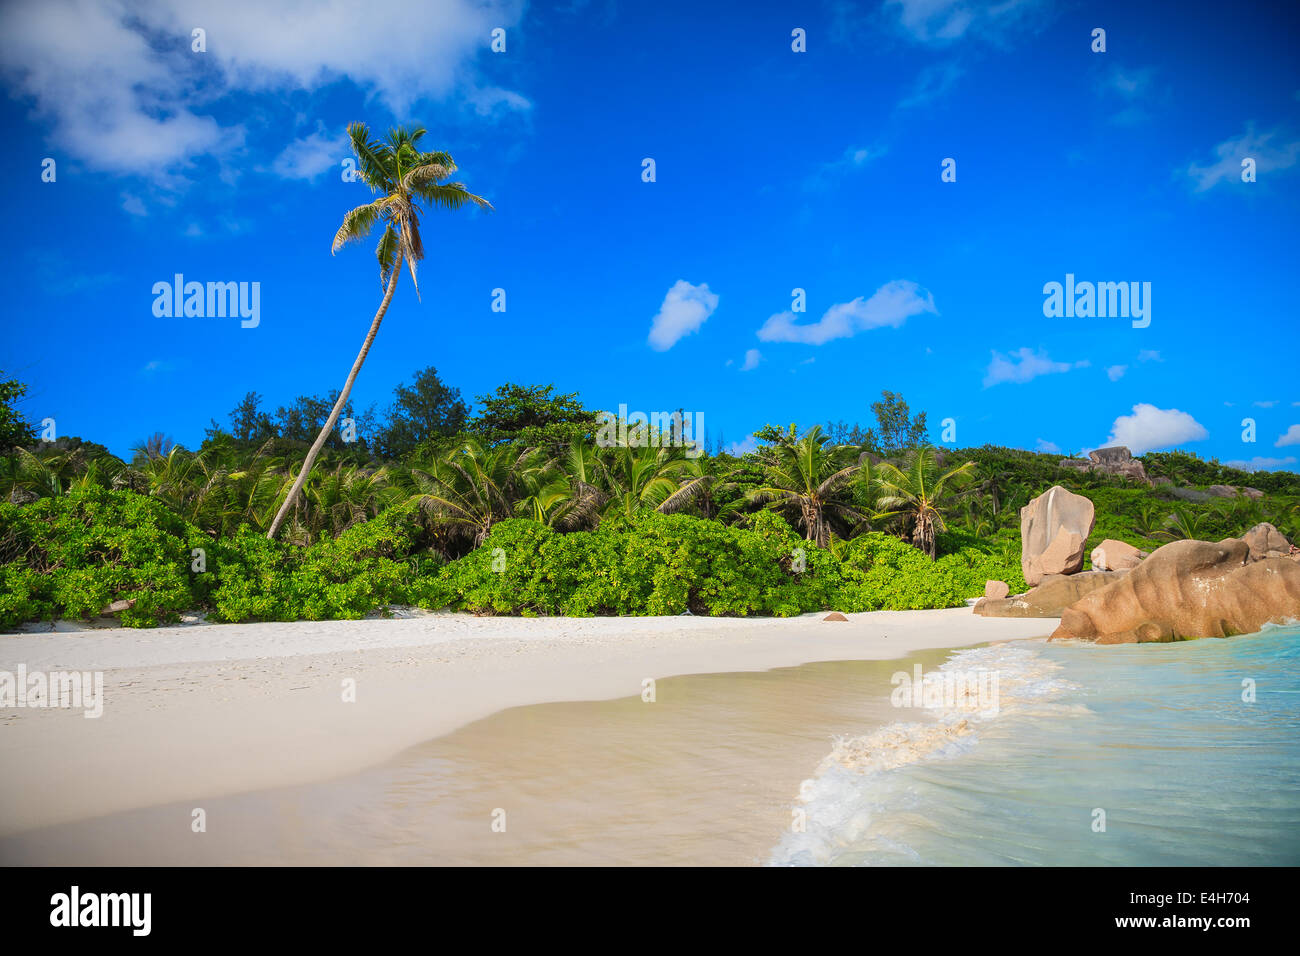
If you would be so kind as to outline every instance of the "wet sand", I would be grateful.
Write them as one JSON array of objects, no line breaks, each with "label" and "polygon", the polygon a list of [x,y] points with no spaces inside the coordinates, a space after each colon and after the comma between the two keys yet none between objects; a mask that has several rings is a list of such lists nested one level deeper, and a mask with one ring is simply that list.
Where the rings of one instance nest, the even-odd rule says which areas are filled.
[{"label": "wet sand", "polygon": [[383,766],[325,783],[252,793],[203,802],[205,832],[194,832],[191,803],[137,810],[0,839],[0,864],[110,865],[751,865],[763,863],[791,822],[800,781],[827,755],[834,735],[864,733],[901,716],[889,703],[890,675],[918,661],[929,670],[948,655],[932,650],[901,661],[820,663],[760,672],[682,676],[656,682],[654,701],[635,696],[608,701],[550,703],[507,709],[407,751]]},{"label": "wet sand", "polygon": [[[662,692],[656,705],[640,703],[641,682],[690,675],[742,674],[818,661],[893,660],[927,650],[1046,635],[1057,622],[978,618],[964,609],[850,615],[849,623],[823,623],[818,615],[785,620],[677,618],[605,619],[484,619],[444,614],[393,620],[187,627],[147,631],[118,630],[0,637],[0,668],[104,670],[104,716],[93,720],[67,709],[0,709],[0,836],[157,807],[185,806],[184,831],[189,832],[189,811],[234,796],[340,779],[394,760],[400,753],[514,708],[590,700],[674,719]],[[302,830],[304,847],[322,838],[309,806],[281,812],[276,831]],[[680,733],[664,729],[665,739],[727,740],[705,722]],[[581,735],[568,737],[548,762],[563,767],[565,753],[586,754]],[[355,802],[362,822],[377,812],[373,788]],[[447,862],[475,857],[456,839],[445,843]],[[805,730],[773,705],[772,725]],[[755,726],[764,726],[760,707],[735,704]],[[475,750],[489,760],[512,736],[494,731],[503,742]],[[507,808],[507,835],[530,832]],[[779,794],[788,815],[789,785],[782,779],[766,799]],[[528,779],[544,777],[538,765],[519,778],[526,795]],[[809,754],[825,756],[825,738],[809,744]],[[473,809],[463,825],[476,828],[482,811]],[[345,700],[350,681],[356,701]]]}]

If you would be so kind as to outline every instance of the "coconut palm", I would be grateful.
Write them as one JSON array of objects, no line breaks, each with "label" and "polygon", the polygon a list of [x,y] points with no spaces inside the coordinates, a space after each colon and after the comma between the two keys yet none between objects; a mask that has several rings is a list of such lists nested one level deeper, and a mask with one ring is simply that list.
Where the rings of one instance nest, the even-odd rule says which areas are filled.
[{"label": "coconut palm", "polygon": [[831,519],[839,519],[851,527],[867,520],[869,516],[853,501],[853,481],[856,476],[870,474],[870,463],[865,459],[859,464],[846,449],[828,447],[830,437],[822,433],[821,426],[814,426],[796,441],[792,433],[767,448],[768,463],[764,467],[765,484],[749,490],[745,497],[751,502],[763,504],[770,509],[790,513],[808,540],[821,547],[828,546],[832,533]]},{"label": "coconut palm", "polygon": [[1152,536],[1158,539],[1172,540],[1189,539],[1201,539],[1206,532],[1207,516],[1203,513],[1199,513],[1183,507],[1176,507],[1170,515],[1166,518],[1162,529]]},{"label": "coconut palm", "polygon": [[1138,505],[1137,514],[1133,519],[1133,534],[1139,534],[1145,538],[1153,538],[1160,529],[1161,524],[1165,521],[1162,510],[1151,503],[1145,502]]},{"label": "coconut palm", "polygon": [[713,479],[703,468],[702,462],[685,458],[682,448],[674,446],[653,446],[625,443],[609,448],[601,458],[601,466],[608,490],[602,514],[622,513],[629,516],[644,509],[666,514],[685,509],[706,492]]},{"label": "coconut palm", "polygon": [[598,522],[600,509],[610,497],[598,484],[603,471],[596,446],[584,441],[576,441],[567,448],[562,460],[554,460],[524,473],[521,484],[526,496],[515,503],[516,513],[567,532],[592,527]]},{"label": "coconut palm", "polygon": [[959,486],[974,470],[975,462],[968,462],[942,473],[936,463],[933,448],[923,447],[910,452],[902,469],[888,463],[878,465],[875,482],[882,495],[876,505],[882,510],[878,517],[901,517],[909,530],[912,544],[934,559],[936,553],[936,533],[946,530],[943,514],[961,494]]},{"label": "coconut palm", "polygon": [[419,229],[421,203],[454,211],[470,203],[490,210],[488,201],[467,191],[462,183],[447,182],[457,167],[447,152],[420,152],[417,143],[427,130],[398,127],[390,130],[386,141],[372,140],[367,125],[355,121],[347,127],[361,179],[380,197],[347,213],[333,240],[331,252],[335,253],[346,243],[366,237],[377,224],[383,223],[383,232],[376,250],[384,294],[358,355],[329,416],[304,461],[266,536],[272,539],[295,502],[320,451],[348,400],[353,386],[395,292],[397,277],[404,261],[419,296],[415,265],[425,256]]},{"label": "coconut palm", "polygon": [[515,515],[518,503],[524,500],[529,477],[546,466],[535,450],[514,442],[488,447],[476,438],[468,440],[458,449],[445,457],[432,459],[410,469],[409,476],[417,491],[412,496],[438,524],[457,530],[471,539],[474,547],[481,545],[495,523]]},{"label": "coconut palm", "polygon": [[385,468],[365,468],[339,463],[331,473],[315,478],[305,486],[304,497],[307,502],[305,519],[308,528],[317,533],[327,530],[336,536],[355,524],[373,517],[401,496],[389,484],[389,471]]}]

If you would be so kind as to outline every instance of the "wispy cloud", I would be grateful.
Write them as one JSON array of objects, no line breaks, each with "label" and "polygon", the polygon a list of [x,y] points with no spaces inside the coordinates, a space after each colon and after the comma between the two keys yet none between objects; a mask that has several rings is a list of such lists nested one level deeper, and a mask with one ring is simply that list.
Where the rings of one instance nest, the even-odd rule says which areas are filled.
[{"label": "wispy cloud", "polygon": [[1113,65],[1102,77],[1099,88],[1102,95],[1119,104],[1111,116],[1111,121],[1120,125],[1135,125],[1145,122],[1150,118],[1145,104],[1154,96],[1154,67],[1128,68]]},{"label": "wispy cloud", "polygon": [[881,287],[868,298],[858,297],[850,302],[832,305],[817,322],[804,325],[797,324],[796,314],[788,311],[772,315],[757,332],[759,340],[774,342],[795,342],[819,346],[835,339],[852,337],[860,332],[883,327],[900,327],[909,317],[925,312],[936,313],[932,295],[912,281],[894,280]]},{"label": "wispy cloud", "polygon": [[1004,42],[1013,32],[1039,25],[1045,6],[1038,0],[886,0],[883,9],[886,15],[894,17],[897,28],[906,36],[917,43],[934,46],[943,46],[968,37],[975,37],[998,43]]},{"label": "wispy cloud", "polygon": [[[380,99],[396,116],[404,116],[417,100],[455,101],[479,112],[526,108],[526,98],[483,83],[474,62],[495,27],[511,28],[521,20],[523,0],[448,0],[388,4],[380,15],[360,4],[319,4],[306,16],[298,0],[250,0],[99,3],[54,0],[0,5],[0,70],[51,124],[51,141],[93,170],[135,175],[173,184],[198,157],[228,158],[245,146],[245,125],[218,121],[216,108],[232,94],[321,89],[345,79]],[[202,55],[191,52],[191,30],[200,23],[207,32],[208,48]]]},{"label": "wispy cloud", "polygon": [[839,159],[824,163],[805,178],[803,185],[806,191],[817,191],[828,189],[846,175],[862,168],[884,155],[887,151],[884,147],[849,147]]},{"label": "wispy cloud", "polygon": [[1107,374],[1110,381],[1114,382],[1122,378],[1127,370],[1128,366],[1124,365],[1114,365],[1107,368]]},{"label": "wispy cloud", "polygon": [[342,130],[331,133],[326,130],[323,123],[318,123],[316,131],[289,143],[270,165],[271,172],[282,178],[294,180],[313,180],[329,170],[338,170],[341,175],[343,159],[352,155],[348,137]]},{"label": "wispy cloud", "polygon": [[1247,460],[1234,460],[1223,463],[1228,467],[1251,472],[1273,470],[1296,464],[1297,460],[1293,455],[1281,458],[1257,456]]},{"label": "wispy cloud", "polygon": [[756,369],[762,360],[761,352],[757,349],[748,349],[745,354],[744,361],[740,369],[741,372],[750,371]]},{"label": "wispy cloud", "polygon": [[996,351],[992,351],[992,358],[983,382],[985,388],[1004,383],[1024,383],[1043,375],[1061,373],[1077,368],[1089,367],[1087,359],[1071,363],[1052,360],[1045,351],[1024,347],[1006,356]]},{"label": "wispy cloud", "polygon": [[927,105],[941,98],[953,88],[965,73],[965,69],[956,63],[933,64],[922,69],[910,91],[897,105],[900,110]]},{"label": "wispy cloud", "polygon": [[1206,191],[1223,182],[1240,183],[1243,159],[1250,158],[1255,160],[1257,175],[1292,168],[1300,157],[1300,140],[1290,139],[1278,129],[1258,134],[1250,124],[1244,133],[1220,143],[1212,150],[1216,159],[1205,165],[1192,162],[1185,171],[1195,185],[1196,193]]}]

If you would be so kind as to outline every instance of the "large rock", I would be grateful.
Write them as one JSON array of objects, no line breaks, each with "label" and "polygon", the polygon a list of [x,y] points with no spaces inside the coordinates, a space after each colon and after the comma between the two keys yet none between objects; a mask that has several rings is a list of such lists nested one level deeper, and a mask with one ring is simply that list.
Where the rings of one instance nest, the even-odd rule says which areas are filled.
[{"label": "large rock", "polygon": [[1048,577],[1040,584],[1024,594],[1002,599],[986,598],[979,601],[974,608],[974,614],[990,617],[1034,617],[1055,618],[1060,617],[1064,609],[1077,602],[1083,597],[1124,577],[1123,572],[1110,572],[1090,571],[1067,576],[1060,575]]},{"label": "large rock", "polygon": [[1009,594],[1009,585],[1005,582],[998,580],[987,580],[984,591],[984,597],[990,599],[1001,599],[1006,598]]},{"label": "large rock", "polygon": [[1208,492],[1190,488],[1175,487],[1171,486],[1163,493],[1172,498],[1193,503],[1204,503],[1211,500],[1215,496]]},{"label": "large rock", "polygon": [[1235,498],[1238,493],[1236,486],[1219,485],[1217,484],[1210,486],[1206,489],[1209,495],[1216,497],[1229,498]]},{"label": "large rock", "polygon": [[1242,537],[1248,548],[1249,560],[1256,561],[1271,557],[1285,556],[1290,553],[1291,542],[1270,523],[1265,522],[1256,525]]},{"label": "large rock", "polygon": [[1073,493],[1060,486],[1054,486],[1021,509],[1022,569],[1026,582],[1033,587],[1048,573],[1074,573],[1082,569],[1085,542],[1092,530],[1096,513],[1093,504],[1088,498]]},{"label": "large rock", "polygon": [[[1050,575],[1067,575],[1075,573],[1082,569],[1084,553],[1084,538],[1077,533],[1062,528],[1052,540],[1046,549],[1030,563],[1038,582]],[[1028,584],[1031,580],[1027,574],[1026,579]]]},{"label": "large rock", "polygon": [[1216,543],[1193,540],[1175,541],[1156,550],[1132,572],[1086,596],[1062,612],[1061,622],[1051,638],[1075,638],[1106,644],[1154,642],[1254,633],[1268,623],[1279,623],[1300,618],[1300,563],[1277,557],[1250,562],[1250,547],[1244,539],[1225,539]]},{"label": "large rock", "polygon": [[1093,569],[1101,571],[1125,571],[1135,569],[1147,553],[1127,543],[1112,539],[1106,539],[1093,549],[1090,555],[1090,562]]},{"label": "large rock", "polygon": [[1091,462],[1088,470],[1129,478],[1147,485],[1151,484],[1141,461],[1134,458],[1126,446],[1112,446],[1091,451],[1089,455]]}]

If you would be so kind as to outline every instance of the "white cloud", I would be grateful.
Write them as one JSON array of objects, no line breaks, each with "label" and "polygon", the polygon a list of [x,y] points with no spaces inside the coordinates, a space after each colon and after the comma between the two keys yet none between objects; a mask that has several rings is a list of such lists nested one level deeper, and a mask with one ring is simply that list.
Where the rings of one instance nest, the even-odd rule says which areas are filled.
[{"label": "white cloud", "polygon": [[864,167],[887,152],[884,147],[849,147],[839,159],[824,163],[805,179],[803,185],[806,190],[818,190],[828,188],[845,174]]},{"label": "white cloud", "polygon": [[797,324],[795,314],[789,311],[770,316],[756,334],[760,340],[772,342],[796,342],[818,346],[834,339],[851,337],[862,331],[883,327],[899,327],[911,316],[924,312],[936,312],[931,294],[909,280],[894,280],[881,287],[869,298],[858,297],[850,302],[831,306],[816,323],[804,325]]},{"label": "white cloud", "polygon": [[1115,365],[1107,368],[1107,374],[1110,381],[1117,381],[1124,375],[1127,370],[1128,366],[1124,365]]},{"label": "white cloud", "polygon": [[487,116],[512,111],[524,112],[532,108],[531,101],[519,93],[496,87],[487,87],[471,90],[466,97],[479,116]]},{"label": "white cloud", "polygon": [[130,194],[123,194],[124,197],[122,207],[125,211],[134,216],[143,217],[148,215],[147,210],[143,202],[138,196]]},{"label": "white cloud", "polygon": [[1161,353],[1157,350],[1140,350],[1137,357],[1139,362],[1148,362],[1153,361],[1158,362],[1162,362]]},{"label": "white cloud", "polygon": [[1055,443],[1039,438],[1036,443],[1036,451],[1049,454],[1061,454],[1061,449]]},{"label": "white cloud", "polygon": [[1204,167],[1194,162],[1187,167],[1186,173],[1195,183],[1195,191],[1203,192],[1222,182],[1240,183],[1242,170],[1241,161],[1246,158],[1254,158],[1258,174],[1290,168],[1300,159],[1300,140],[1275,143],[1280,131],[1276,129],[1266,133],[1256,133],[1252,125],[1245,132],[1214,147],[1215,160]]},{"label": "white cloud", "polygon": [[732,443],[726,447],[727,453],[737,457],[756,451],[758,447],[758,441],[751,435],[739,442]]},{"label": "white cloud", "polygon": [[[223,125],[205,111],[233,92],[317,91],[346,77],[402,118],[417,100],[462,100],[479,112],[527,108],[527,100],[517,94],[481,85],[474,61],[487,47],[493,27],[513,28],[521,19],[523,0],[412,0],[384,5],[382,14],[363,4],[335,2],[305,8],[296,0],[226,0],[218,5],[201,0],[52,0],[0,5],[0,68],[17,92],[34,102],[36,113],[49,121],[51,142],[94,170],[143,175],[165,182],[202,155],[225,157],[243,147],[243,125]],[[199,24],[207,31],[207,52],[191,52],[191,30]]]},{"label": "white cloud", "polygon": [[1111,114],[1111,121],[1123,125],[1134,125],[1148,120],[1148,114],[1140,102],[1147,99],[1150,93],[1154,68],[1133,68],[1127,69],[1115,66],[1106,74],[1101,86],[1102,92],[1117,96],[1125,105]]},{"label": "white cloud", "polygon": [[1265,408],[1272,408],[1278,403],[1272,399],[1267,401],[1256,401],[1252,403],[1254,407]]},{"label": "white cloud", "polygon": [[898,109],[907,109],[928,104],[940,98],[953,88],[966,72],[962,67],[954,63],[927,66],[921,70],[909,93],[898,104]]},{"label": "white cloud", "polygon": [[352,156],[350,143],[345,133],[341,131],[331,136],[319,122],[316,132],[298,139],[286,146],[271,164],[271,171],[282,178],[291,179],[313,180],[328,170],[337,169],[342,172],[342,159]]},{"label": "white cloud", "polygon": [[1125,445],[1135,455],[1209,437],[1208,431],[1189,414],[1176,409],[1160,409],[1151,404],[1141,403],[1134,406],[1130,415],[1118,417],[1113,423],[1108,445]]},{"label": "white cloud", "polygon": [[1039,6],[1037,0],[886,0],[884,10],[897,13],[900,28],[917,42],[932,45],[946,45],[968,34],[985,36],[992,40],[997,40],[1010,29],[1019,25]]},{"label": "white cloud", "polygon": [[1011,353],[1009,357],[994,351],[983,383],[985,388],[1006,382],[1017,383],[1024,383],[1045,374],[1062,373],[1075,368],[1088,367],[1089,363],[1085,360],[1073,363],[1052,361],[1045,351],[1025,347]]},{"label": "white cloud", "polygon": [[744,363],[739,371],[748,371],[756,369],[762,359],[760,351],[756,349],[748,349],[745,354]]},{"label": "white cloud", "polygon": [[1281,435],[1275,443],[1275,447],[1283,447],[1300,444],[1300,425],[1291,425],[1285,433]]},{"label": "white cloud", "polygon": [[653,319],[648,341],[651,347],[660,352],[670,348],[683,337],[698,330],[716,308],[719,300],[718,296],[710,291],[707,283],[696,286],[684,280],[678,280],[668,291],[658,313]]},{"label": "white cloud", "polygon": [[1140,96],[1149,86],[1154,72],[1154,68],[1126,69],[1117,66],[1112,68],[1105,78],[1104,87],[1115,92],[1125,98],[1130,99]]},{"label": "white cloud", "polygon": [[1257,456],[1247,460],[1236,460],[1224,462],[1225,466],[1251,472],[1276,469],[1296,464],[1297,459],[1292,456],[1281,458],[1265,457]]}]

